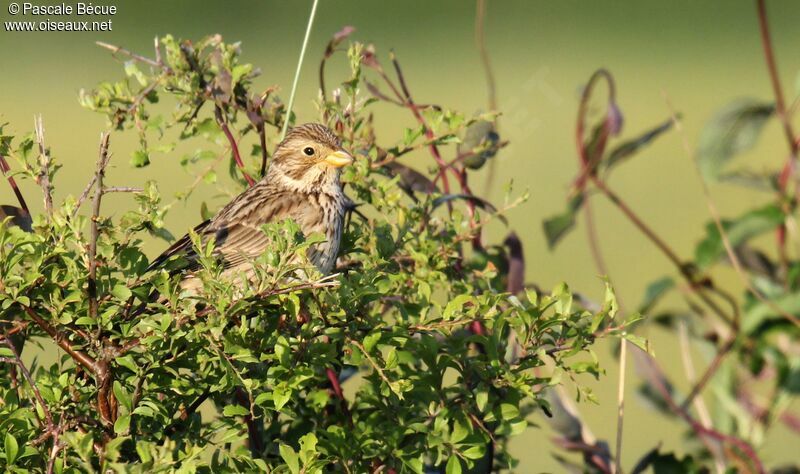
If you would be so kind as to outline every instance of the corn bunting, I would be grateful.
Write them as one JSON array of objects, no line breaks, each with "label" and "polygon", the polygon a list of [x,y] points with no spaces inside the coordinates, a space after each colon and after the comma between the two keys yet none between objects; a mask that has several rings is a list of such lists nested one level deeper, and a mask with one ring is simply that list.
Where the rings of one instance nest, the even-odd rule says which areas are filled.
[{"label": "corn bunting", "polygon": [[[212,218],[195,227],[194,232],[199,235],[203,243],[213,240],[216,255],[222,260],[223,277],[234,277],[243,274],[250,278],[254,276],[253,260],[269,247],[269,239],[260,228],[265,224],[290,218],[298,224],[305,235],[318,232],[325,236],[326,240],[309,248],[307,256],[322,274],[330,273],[337,257],[343,228],[345,211],[349,201],[343,192],[340,182],[341,168],[353,162],[352,156],[343,149],[339,139],[325,126],[313,123],[293,127],[276,149],[267,176],[235,198]],[[158,268],[174,256],[182,256],[184,264],[179,270],[184,276],[181,285],[186,290],[196,290],[200,283],[192,275],[201,267],[188,234],[177,241],[151,263],[149,269]]]}]

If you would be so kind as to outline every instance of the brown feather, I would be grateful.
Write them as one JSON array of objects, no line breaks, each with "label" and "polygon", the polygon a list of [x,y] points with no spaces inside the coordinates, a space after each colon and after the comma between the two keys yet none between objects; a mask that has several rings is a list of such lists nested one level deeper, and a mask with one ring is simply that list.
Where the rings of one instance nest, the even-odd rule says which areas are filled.
[{"label": "brown feather", "polygon": [[[319,232],[326,236],[326,241],[312,246],[307,253],[311,261],[324,274],[329,273],[335,262],[341,238],[346,205],[349,201],[343,193],[339,180],[340,170],[324,163],[325,155],[341,150],[339,139],[327,128],[318,124],[305,124],[292,129],[274,151],[272,163],[266,177],[232,200],[211,219],[194,228],[204,244],[210,240],[214,242],[216,254],[222,259],[224,266],[223,276],[231,276],[243,273],[253,275],[252,261],[266,250],[270,244],[268,238],[261,230],[262,225],[290,218],[298,224],[305,235]],[[188,233],[173,244],[151,264],[150,269],[160,267],[175,256],[182,256],[187,264],[178,271],[184,274],[186,286],[196,286],[188,281],[199,267]],[[302,150],[311,146],[316,153],[308,157]]]}]

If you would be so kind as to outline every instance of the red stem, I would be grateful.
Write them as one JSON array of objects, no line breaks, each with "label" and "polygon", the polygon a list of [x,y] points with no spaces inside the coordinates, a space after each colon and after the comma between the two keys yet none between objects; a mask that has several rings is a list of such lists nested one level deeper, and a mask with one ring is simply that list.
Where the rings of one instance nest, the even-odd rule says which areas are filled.
[{"label": "red stem", "polygon": [[22,194],[20,190],[13,177],[9,174],[10,168],[4,156],[0,155],[0,170],[6,177],[13,191],[16,196],[21,208],[30,216],[30,212]]},{"label": "red stem", "polygon": [[[790,156],[779,181],[780,196],[785,196],[789,181],[789,176],[794,174],[794,170],[798,155],[798,142],[792,128],[789,115],[786,108],[770,33],[766,9],[765,0],[756,0],[761,40],[767,67],[775,98],[776,112],[783,126],[790,151]],[[776,235],[780,260],[784,270],[788,269],[788,258],[786,248],[786,229],[785,223],[776,230]],[[788,175],[783,176],[786,171],[790,171]],[[796,188],[795,192],[800,191]]]},{"label": "red stem", "polygon": [[236,140],[233,135],[226,121],[223,116],[222,111],[220,107],[215,107],[215,116],[218,123],[226,137],[230,145],[234,161],[242,173],[249,186],[253,186],[255,182],[245,170],[245,166],[241,158]]}]

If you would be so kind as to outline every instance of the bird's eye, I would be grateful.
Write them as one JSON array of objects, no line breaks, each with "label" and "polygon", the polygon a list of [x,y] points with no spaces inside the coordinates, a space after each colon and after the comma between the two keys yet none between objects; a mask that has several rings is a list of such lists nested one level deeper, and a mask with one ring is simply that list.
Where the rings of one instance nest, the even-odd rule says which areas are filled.
[{"label": "bird's eye", "polygon": [[308,156],[313,156],[315,152],[313,148],[311,147],[306,147],[305,149],[304,147],[303,153]]}]

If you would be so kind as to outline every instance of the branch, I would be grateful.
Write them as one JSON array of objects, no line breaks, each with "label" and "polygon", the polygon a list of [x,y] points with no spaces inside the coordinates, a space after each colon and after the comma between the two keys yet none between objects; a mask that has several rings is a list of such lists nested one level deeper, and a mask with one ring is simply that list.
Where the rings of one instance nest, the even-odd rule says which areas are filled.
[{"label": "branch", "polygon": [[[690,383],[696,383],[695,371],[691,356],[691,351],[686,321],[682,320],[678,324],[678,335],[681,352],[681,356],[687,381]],[[702,397],[696,397],[692,402],[703,426],[710,429],[713,425],[707,407]],[[717,473],[721,474],[725,472],[725,465],[723,455],[718,444],[707,443],[706,446],[713,457]],[[688,410],[688,404],[684,401],[683,408]]]},{"label": "branch", "polygon": [[95,180],[96,185],[94,194],[92,215],[90,225],[90,230],[91,234],[88,249],[88,271],[87,288],[89,308],[89,318],[96,319],[98,312],[98,307],[96,281],[96,276],[97,264],[96,257],[97,241],[99,236],[98,223],[100,209],[103,192],[103,180],[105,169],[109,161],[108,147],[110,135],[105,131],[101,136],[101,140],[99,154],[95,176]]},{"label": "branch", "polygon": [[122,187],[116,186],[118,187],[107,187],[103,189],[103,194],[114,193],[141,193],[145,191],[141,188],[135,187]]},{"label": "branch", "polygon": [[20,370],[31,388],[38,403],[42,408],[45,419],[45,427],[48,431],[54,429],[53,420],[50,411],[28,369],[23,363],[11,339],[5,335],[2,336],[2,342],[12,351],[14,358],[8,358],[4,357],[0,358],[0,362],[2,362],[16,365]]},{"label": "branch", "polygon": [[767,66],[775,98],[776,111],[778,116],[782,123],[784,131],[789,147],[792,161],[796,161],[798,156],[798,146],[787,111],[784,99],[770,34],[767,16],[765,0],[757,0],[757,6],[762,45]]},{"label": "branch", "polygon": [[741,439],[731,435],[727,435],[711,428],[707,428],[692,418],[687,411],[677,405],[672,396],[668,387],[665,385],[663,373],[656,367],[654,359],[645,352],[639,349],[634,346],[634,355],[640,362],[646,366],[650,376],[650,382],[658,391],[671,410],[687,422],[695,433],[699,436],[703,436],[735,446],[741,453],[747,457],[757,472],[762,473],[766,472],[761,461],[756,453],[750,445]]},{"label": "branch", "polygon": [[66,352],[78,363],[93,375],[96,375],[96,361],[83,352],[72,347],[66,335],[59,331],[38,315],[29,306],[22,306],[23,309],[32,320],[53,339],[60,348]]},{"label": "branch", "polygon": [[50,180],[50,158],[47,152],[44,139],[44,131],[41,114],[34,119],[34,126],[36,138],[39,150],[39,156],[40,170],[37,179],[38,184],[42,187],[43,192],[44,206],[45,212],[49,219],[52,215],[53,211],[52,190]]},{"label": "branch", "polygon": [[[790,156],[778,181],[779,190],[783,197],[786,193],[790,176],[796,176],[796,168],[798,156],[798,143],[795,137],[785,103],[784,99],[770,34],[766,9],[765,0],[756,0],[762,46],[775,98],[776,112],[783,126],[790,152]],[[786,222],[777,230],[779,256],[784,272],[788,271],[789,264],[786,252]],[[796,183],[795,193],[800,192]]]},{"label": "branch", "polygon": [[374,360],[368,353],[365,347],[359,342],[350,338],[348,342],[352,344],[358,348],[364,355],[367,359],[370,364],[380,377],[387,385],[391,389],[391,382],[385,374],[383,370]]},{"label": "branch", "polygon": [[[429,147],[431,153],[439,168],[439,175],[442,176],[442,183],[445,193],[449,194],[449,185],[446,174],[448,169],[452,172],[459,183],[463,193],[473,195],[467,183],[466,169],[464,168],[460,171],[448,167],[437,147],[433,142],[435,135],[433,131],[428,126],[421,114],[418,107],[413,100],[405,80],[405,78],[396,56],[392,53],[390,56],[402,91],[402,97],[393,86],[393,88],[399,99],[410,109],[417,120],[423,128],[425,136],[431,143]],[[475,233],[473,240],[473,247],[480,249],[483,247],[481,243],[481,231],[476,222],[475,202],[467,200],[467,205],[470,227]],[[452,212],[452,204],[448,201],[448,209]]]},{"label": "branch", "polygon": [[157,68],[162,69],[169,70],[169,68],[165,66],[158,61],[156,61],[132,52],[126,49],[116,46],[100,41],[96,41],[95,44],[101,47],[109,50],[116,54],[116,53],[120,53],[125,55],[137,61],[145,63]]},{"label": "branch", "polygon": [[29,209],[19,188],[14,179],[10,174],[10,167],[4,156],[0,155],[0,170],[7,179],[19,203],[21,208],[29,215],[31,215]]},{"label": "branch", "polygon": [[[488,108],[490,112],[498,111],[496,95],[496,84],[489,53],[486,44],[485,26],[486,20],[486,0],[477,0],[476,5],[476,12],[474,29],[475,31],[475,42],[478,49],[487,84]],[[497,160],[490,160],[488,164],[488,170],[485,183],[485,195],[489,196],[494,178],[496,168]],[[498,119],[496,117],[494,121],[495,132],[497,129]]]},{"label": "branch", "polygon": [[[676,115],[667,95],[663,92],[664,97],[671,114],[677,132],[681,135],[683,148],[685,152],[691,161],[699,178],[709,212],[721,237],[723,245],[730,261],[737,275],[745,287],[753,296],[792,323],[800,328],[800,320],[794,315],[781,308],[773,301],[765,297],[753,287],[743,268],[738,256],[734,250],[729,238],[726,230],[722,224],[721,217],[711,195],[710,190],[697,163],[697,160],[689,144],[688,139],[682,125],[677,119]],[[735,325],[738,333],[738,317]]]},{"label": "branch", "polygon": [[590,178],[597,188],[635,225],[670,261],[676,267],[680,274],[687,282],[691,290],[716,314],[728,324],[732,326],[736,323],[733,318],[720,308],[708,295],[704,290],[704,281],[698,281],[692,269],[683,263],[674,250],[665,242],[617,195],[611,190],[603,180],[596,176]]},{"label": "branch", "polygon": [[229,143],[234,161],[242,173],[249,186],[253,186],[255,182],[246,171],[245,166],[241,158],[236,140],[233,135],[223,115],[221,107],[215,105],[215,117],[218,124],[221,128]]},{"label": "branch", "polygon": [[[409,108],[416,119],[421,125],[428,140],[432,140],[435,136],[422,117],[417,106],[411,97],[402,72],[396,57],[392,53],[391,58],[403,92],[401,93],[386,75],[382,68],[378,67],[378,72],[397,97],[402,106]],[[449,181],[445,172],[446,164],[442,158],[437,146],[432,143],[429,147],[431,154],[439,167],[439,172],[442,177],[442,184],[445,194],[450,194],[450,190]],[[448,202],[448,208],[452,210],[452,205]]]}]

